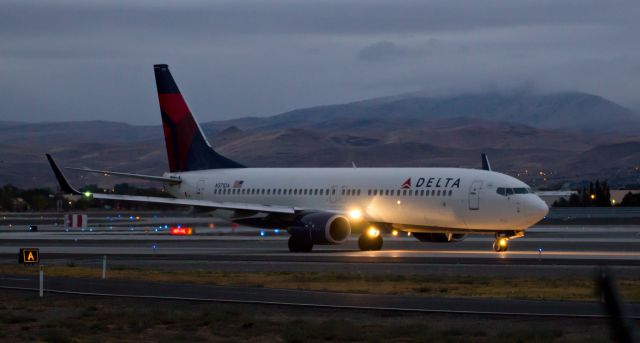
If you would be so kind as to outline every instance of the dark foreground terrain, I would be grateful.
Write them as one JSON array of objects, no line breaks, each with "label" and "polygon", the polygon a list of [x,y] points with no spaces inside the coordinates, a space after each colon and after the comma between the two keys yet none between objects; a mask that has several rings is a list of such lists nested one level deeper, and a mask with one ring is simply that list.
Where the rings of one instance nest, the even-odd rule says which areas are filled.
[{"label": "dark foreground terrain", "polygon": [[344,342],[609,342],[610,338],[606,320],[593,319],[540,318],[430,314],[403,314],[394,312],[289,308],[285,307],[131,299],[46,294],[41,300],[35,292],[2,290],[0,294],[0,339],[4,341],[91,342],[101,341],[128,342],[152,341],[165,342],[185,341],[266,342],[320,342],[325,341]]}]

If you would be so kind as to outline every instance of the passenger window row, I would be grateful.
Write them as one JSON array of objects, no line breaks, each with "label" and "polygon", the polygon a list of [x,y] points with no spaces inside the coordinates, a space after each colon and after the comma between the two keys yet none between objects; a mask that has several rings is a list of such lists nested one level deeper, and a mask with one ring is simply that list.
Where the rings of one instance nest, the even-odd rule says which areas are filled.
[{"label": "passenger window row", "polygon": [[330,194],[335,195],[336,191],[335,189],[329,190],[331,189],[246,189],[228,188],[223,189],[214,189],[214,194],[231,195],[317,195],[321,196]]},{"label": "passenger window row", "polygon": [[373,195],[374,196],[415,196],[413,197],[422,196],[428,197],[431,196],[452,196],[452,190],[434,190],[436,189],[428,190],[405,190],[407,189],[401,190],[381,190],[376,189],[372,190],[369,190],[368,193],[369,196]]},{"label": "passenger window row", "polygon": [[[296,195],[321,196],[336,195],[336,189],[248,189],[226,188],[224,189],[214,189],[214,194],[219,195]],[[392,196],[396,197],[401,196],[411,196],[416,197],[421,196],[425,197],[434,196],[452,196],[452,190],[397,190],[368,189],[367,196]],[[341,189],[341,196],[361,196],[361,190],[359,189]]]},{"label": "passenger window row", "polygon": [[532,189],[530,188],[523,188],[525,187],[519,188],[510,188],[501,187],[497,188],[497,193],[504,196],[510,196],[516,194],[526,194],[533,193]]}]

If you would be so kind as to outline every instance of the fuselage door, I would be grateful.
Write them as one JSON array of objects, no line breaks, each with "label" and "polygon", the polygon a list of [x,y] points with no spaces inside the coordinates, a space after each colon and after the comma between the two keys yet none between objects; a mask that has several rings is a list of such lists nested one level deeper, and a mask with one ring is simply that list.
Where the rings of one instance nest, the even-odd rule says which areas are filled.
[{"label": "fuselage door", "polygon": [[197,199],[201,199],[204,197],[206,180],[204,179],[202,179],[197,182],[195,196]]},{"label": "fuselage door", "polygon": [[336,185],[332,185],[330,191],[329,197],[329,201],[332,203],[334,203],[337,201],[338,197],[338,186]]},{"label": "fuselage door", "polygon": [[469,209],[472,210],[479,210],[480,194],[480,190],[482,187],[483,181],[479,180],[476,180],[472,182],[472,183],[469,190]]}]

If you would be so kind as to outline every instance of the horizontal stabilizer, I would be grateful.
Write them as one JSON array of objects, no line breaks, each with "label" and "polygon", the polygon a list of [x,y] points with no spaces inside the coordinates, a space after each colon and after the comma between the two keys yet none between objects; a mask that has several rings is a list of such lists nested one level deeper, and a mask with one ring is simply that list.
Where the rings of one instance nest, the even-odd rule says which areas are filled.
[{"label": "horizontal stabilizer", "polygon": [[148,175],[129,173],[108,171],[104,170],[97,170],[84,168],[64,167],[67,169],[97,174],[118,176],[132,178],[154,181],[164,182],[174,184],[180,183],[181,179],[177,177],[168,177]]}]

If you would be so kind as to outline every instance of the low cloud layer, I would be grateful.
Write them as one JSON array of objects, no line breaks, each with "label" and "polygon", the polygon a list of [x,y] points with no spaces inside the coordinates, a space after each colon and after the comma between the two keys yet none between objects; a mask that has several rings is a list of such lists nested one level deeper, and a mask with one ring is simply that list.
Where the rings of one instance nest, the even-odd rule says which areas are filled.
[{"label": "low cloud layer", "polygon": [[43,4],[37,1],[11,1],[3,3],[0,13],[0,120],[52,121],[71,120],[111,120],[150,124],[159,123],[152,67],[153,63],[168,63],[196,115],[202,121],[250,115],[264,116],[304,106],[327,104],[416,91],[439,95],[451,93],[527,87],[540,91],[576,90],[598,94],[635,109],[640,108],[640,49],[636,36],[640,29],[640,2],[568,1],[345,1],[218,1],[192,1],[173,3],[154,1],[123,1],[109,3],[68,0]]}]

